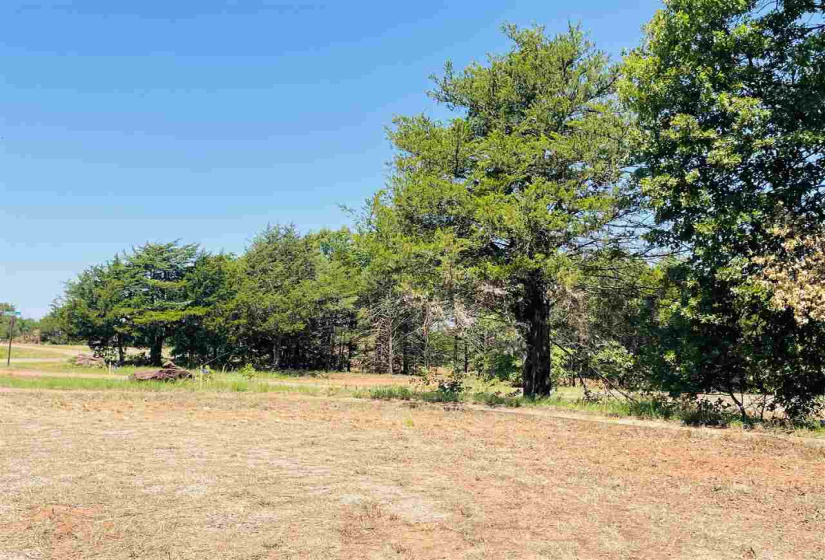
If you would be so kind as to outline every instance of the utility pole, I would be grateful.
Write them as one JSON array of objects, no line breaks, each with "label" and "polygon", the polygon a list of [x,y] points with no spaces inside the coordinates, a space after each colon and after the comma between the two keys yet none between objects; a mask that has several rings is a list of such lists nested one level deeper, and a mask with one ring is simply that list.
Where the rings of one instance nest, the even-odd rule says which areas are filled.
[{"label": "utility pole", "polygon": [[16,318],[22,314],[18,311],[6,311],[2,314],[11,318],[10,322],[9,335],[9,339],[7,361],[7,367],[10,366],[10,360],[12,347],[13,333]]}]

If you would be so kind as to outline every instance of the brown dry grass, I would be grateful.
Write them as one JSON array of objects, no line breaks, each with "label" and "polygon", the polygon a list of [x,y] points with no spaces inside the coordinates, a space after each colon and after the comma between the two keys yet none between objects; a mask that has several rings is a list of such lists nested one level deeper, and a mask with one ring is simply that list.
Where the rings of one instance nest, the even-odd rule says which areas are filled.
[{"label": "brown dry grass", "polygon": [[36,344],[18,343],[14,342],[13,348],[37,352],[44,356],[75,356],[79,353],[92,353],[88,346],[80,345],[64,345]]},{"label": "brown dry grass", "polygon": [[444,559],[685,558],[825,558],[825,451],[821,446],[779,439],[614,424],[482,411],[279,395],[7,391],[0,393],[0,559],[47,558],[367,558]]},{"label": "brown dry grass", "polygon": [[354,372],[332,372],[327,374],[322,378],[300,377],[295,377],[293,381],[310,384],[327,384],[335,386],[344,386],[364,388],[369,388],[387,386],[409,385],[414,384],[419,382],[419,378],[411,376],[380,374],[374,374]]}]

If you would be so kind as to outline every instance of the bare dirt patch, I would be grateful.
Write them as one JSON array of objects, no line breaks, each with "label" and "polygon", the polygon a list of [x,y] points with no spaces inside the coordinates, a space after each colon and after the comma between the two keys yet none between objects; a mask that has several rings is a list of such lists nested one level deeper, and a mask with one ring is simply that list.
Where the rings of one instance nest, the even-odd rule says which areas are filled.
[{"label": "bare dirt patch", "polygon": [[27,392],[0,393],[0,558],[281,558],[789,558],[825,558],[825,450],[787,440],[726,435],[709,438],[704,432],[585,422],[557,418],[366,401],[361,402],[283,395],[86,392]]}]

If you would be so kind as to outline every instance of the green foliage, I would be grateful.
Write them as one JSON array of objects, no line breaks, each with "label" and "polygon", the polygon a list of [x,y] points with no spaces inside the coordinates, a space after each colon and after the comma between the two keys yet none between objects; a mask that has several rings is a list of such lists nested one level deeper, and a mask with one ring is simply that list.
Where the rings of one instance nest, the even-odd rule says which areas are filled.
[{"label": "green foliage", "polygon": [[352,250],[352,237],[348,230],[326,231],[302,237],[293,226],[270,227],[256,237],[246,254],[239,260],[234,281],[238,291],[226,307],[233,339],[256,364],[274,369],[344,369],[351,358],[352,332],[356,316],[355,305],[359,288],[359,277]]},{"label": "green foliage", "polygon": [[121,313],[121,307],[125,298],[124,292],[125,282],[125,266],[118,256],[110,263],[91,267],[83,272],[74,280],[67,283],[66,289],[59,306],[54,313],[67,332],[73,338],[83,340],[98,354],[107,354],[111,349],[124,345],[128,336]]},{"label": "green foliage", "polygon": [[238,370],[238,374],[246,378],[247,379],[251,379],[255,377],[258,373],[254,366],[250,364],[246,364]]},{"label": "green foliage", "polygon": [[158,244],[147,243],[128,254],[118,255],[111,262],[89,268],[69,283],[55,315],[69,335],[86,341],[95,352],[112,360],[116,352],[120,363],[124,363],[126,346],[133,346],[150,349],[150,362],[154,365],[161,365],[164,342],[190,319],[205,314],[206,308],[194,304],[190,296],[189,275],[203,256],[196,245],[180,246],[176,243]]},{"label": "green foliage", "polygon": [[121,293],[125,296],[119,313],[126,326],[127,331],[136,341],[138,347],[148,347],[150,351],[150,360],[153,365],[161,365],[164,342],[190,318],[204,314],[206,309],[198,306],[188,297],[189,283],[201,254],[197,244],[180,246],[176,243],[156,244],[146,243],[125,257],[125,290]]},{"label": "green foliage", "polygon": [[235,296],[236,288],[231,280],[237,263],[233,256],[224,254],[212,255],[200,252],[191,268],[187,272],[183,288],[187,311],[170,335],[168,341],[173,347],[172,355],[174,359],[194,367],[199,364],[225,365],[232,356],[233,350],[229,337],[230,330],[225,316],[227,303]]},{"label": "green foliage", "polygon": [[484,352],[481,356],[482,371],[484,371],[490,379],[497,379],[501,381],[514,381],[518,379],[520,372],[516,357],[508,353],[492,352]]},{"label": "green foliage", "polygon": [[76,341],[72,338],[65,325],[61,319],[57,310],[53,310],[38,322],[39,336],[39,342],[46,344],[66,345]]},{"label": "green foliage", "polygon": [[576,377],[579,373],[571,362],[569,350],[554,346],[551,350],[551,375],[554,386],[564,385],[567,380],[574,381]]},{"label": "green foliage", "polygon": [[753,391],[774,395],[793,417],[813,413],[818,406],[815,396],[825,393],[825,361],[819,349],[825,336],[825,324],[797,325],[790,310],[770,308],[770,294],[752,280],[761,273],[765,257],[782,250],[775,226],[787,219],[801,229],[818,230],[825,216],[822,155],[825,144],[825,77],[825,38],[820,21],[825,9],[820,3],[801,0],[767,4],[749,0],[671,0],[649,23],[643,45],[627,57],[621,93],[638,120],[637,157],[639,183],[659,226],[650,238],[655,242],[688,251],[686,261],[671,268],[671,281],[679,295],[669,297],[656,335],[662,360],[651,364],[669,390],[694,393],[719,390],[732,394]]},{"label": "green foliage", "polygon": [[594,368],[601,374],[611,381],[615,381],[624,386],[628,386],[632,384],[632,378],[638,370],[636,358],[623,346],[615,341],[609,341],[594,354],[592,362]]},{"label": "green foliage", "polygon": [[450,390],[422,391],[415,391],[405,387],[392,386],[373,389],[368,392],[368,396],[373,399],[382,400],[402,400],[407,401],[416,400],[433,403],[456,403],[461,401],[461,391]]},{"label": "green foliage", "polygon": [[488,380],[497,379],[501,381],[521,384],[521,361],[524,350],[524,345],[514,322],[501,315],[490,315],[486,314],[478,317],[469,325],[464,334],[474,351],[471,363],[473,370]]},{"label": "green foliage", "polygon": [[538,28],[521,30],[509,25],[505,30],[515,46],[508,54],[490,57],[486,67],[475,63],[459,73],[448,63],[431,96],[459,114],[446,124],[423,116],[397,118],[389,136],[397,149],[389,201],[399,229],[417,253],[432,255],[438,267],[481,284],[500,289],[505,309],[514,315],[527,347],[523,379],[526,394],[544,394],[550,390],[547,289],[575,270],[596,245],[607,240],[606,226],[623,217],[622,167],[626,154],[624,139],[627,124],[612,95],[617,72],[577,27],[550,39]]},{"label": "green foliage", "polygon": [[174,358],[191,366],[207,363],[231,367],[248,363],[273,369],[343,369],[352,357],[356,301],[359,287],[357,268],[351,251],[352,237],[348,230],[324,231],[303,237],[292,227],[269,228],[258,236],[243,258],[205,254],[196,245],[146,244],[103,265],[90,268],[69,285],[54,315],[67,335],[84,340],[100,355],[125,361],[125,347],[149,348],[148,364],[160,365],[164,346],[171,345]]},{"label": "green foliage", "polygon": [[464,385],[462,379],[452,378],[450,379],[440,380],[438,384],[437,392],[443,395],[446,400],[452,400],[454,397],[457,401],[464,390]]},{"label": "green foliage", "polygon": [[[577,26],[551,38],[540,28],[505,27],[512,49],[457,71],[449,62],[429,95],[454,113],[450,120],[438,121],[423,115],[397,117],[387,133],[396,150],[388,186],[369,200],[355,228],[302,234],[293,225],[269,227],[257,235],[242,256],[206,254],[195,245],[149,243],[85,271],[71,282],[52,313],[39,322],[19,320],[18,332],[56,343],[84,339],[99,355],[124,362],[128,347],[148,350],[146,361],[160,365],[164,351],[191,367],[207,364],[241,372],[225,388],[243,392],[268,371],[350,370],[423,375],[428,380],[452,373],[434,392],[390,387],[371,391],[370,397],[441,402],[472,400],[495,406],[567,406],[604,413],[680,419],[689,423],[730,425],[734,405],[747,425],[746,394],[760,394],[798,423],[820,411],[825,390],[825,324],[809,312],[820,290],[800,290],[799,270],[813,278],[825,213],[825,26],[825,5],[807,0],[761,3],[754,0],[668,0],[646,28],[645,42],[614,67]],[[549,397],[553,387],[596,379],[613,389],[671,396],[620,403],[600,396],[575,402]],[[465,391],[465,374],[472,369],[485,379],[522,383],[524,398]],[[781,280],[790,291],[779,295],[768,277]],[[726,400],[710,403],[701,396],[723,392]],[[1,320],[0,336],[8,335],[8,319]]]}]

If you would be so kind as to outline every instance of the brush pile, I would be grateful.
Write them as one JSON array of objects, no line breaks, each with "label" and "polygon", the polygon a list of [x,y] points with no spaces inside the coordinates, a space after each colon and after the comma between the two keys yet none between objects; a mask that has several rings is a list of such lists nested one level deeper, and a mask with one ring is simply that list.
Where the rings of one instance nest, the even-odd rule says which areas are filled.
[{"label": "brush pile", "polygon": [[191,372],[177,366],[171,361],[167,361],[160,370],[153,371],[137,372],[131,376],[131,379],[138,381],[176,381],[182,379],[190,379],[193,377]]},{"label": "brush pile", "polygon": [[106,364],[103,358],[87,354],[82,353],[70,359],[72,365],[79,367],[105,368]]}]

